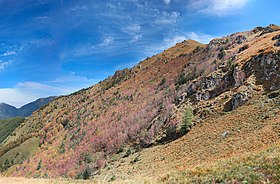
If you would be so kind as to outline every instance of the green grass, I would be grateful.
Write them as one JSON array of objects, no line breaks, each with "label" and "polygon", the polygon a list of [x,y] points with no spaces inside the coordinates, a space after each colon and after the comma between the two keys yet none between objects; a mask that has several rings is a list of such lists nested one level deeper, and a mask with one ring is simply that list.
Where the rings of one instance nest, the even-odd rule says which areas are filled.
[{"label": "green grass", "polygon": [[17,118],[13,118],[4,120],[0,120],[0,144],[17,128],[24,120],[24,118],[20,117],[15,117]]},{"label": "green grass", "polygon": [[248,154],[245,156],[240,158],[234,157],[236,158],[229,159],[213,164],[205,166],[201,166],[181,173],[175,173],[167,175],[160,180],[160,182],[167,183],[203,183],[207,184],[214,183],[251,183],[249,184],[258,183],[276,183],[280,181],[280,145],[277,145],[266,150],[258,153]]},{"label": "green grass", "polygon": [[34,155],[37,150],[39,146],[40,139],[38,138],[30,138],[18,146],[10,150],[6,153],[0,157],[0,172],[2,172],[6,170],[12,166],[15,165],[19,164],[26,160],[31,156]]}]

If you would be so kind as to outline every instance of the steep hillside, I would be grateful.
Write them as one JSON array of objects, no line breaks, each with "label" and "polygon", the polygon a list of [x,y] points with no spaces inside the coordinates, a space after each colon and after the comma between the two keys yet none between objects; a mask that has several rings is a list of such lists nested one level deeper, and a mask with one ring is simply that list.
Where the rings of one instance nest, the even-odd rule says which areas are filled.
[{"label": "steep hillside", "polygon": [[2,142],[3,141],[18,127],[24,120],[24,118],[18,117],[14,118],[4,120],[0,120],[0,146]]},{"label": "steep hillside", "polygon": [[0,120],[3,119],[5,119],[15,117],[17,116],[24,117],[30,116],[33,112],[39,109],[43,106],[54,100],[57,97],[50,97],[46,98],[41,98],[33,102],[27,104],[18,109],[16,107],[3,103],[0,104]]},{"label": "steep hillside", "polygon": [[[86,179],[93,177],[102,178],[109,175],[118,180],[128,178],[146,177],[150,178],[173,171],[182,171],[186,169],[235,155],[240,155],[247,151],[255,151],[279,142],[279,125],[280,53],[279,49],[280,35],[279,26],[271,25],[265,28],[258,27],[251,31],[233,34],[219,39],[214,39],[207,45],[203,45],[191,40],[184,41],[160,54],[146,59],[133,68],[118,71],[111,77],[90,88],[82,90],[71,95],[58,98],[26,119],[24,123],[15,130],[15,134],[7,138],[4,145],[0,149],[0,163],[2,167],[13,158],[13,163],[3,169],[8,176],[49,177],[66,177]],[[33,149],[26,150],[27,145]]]}]

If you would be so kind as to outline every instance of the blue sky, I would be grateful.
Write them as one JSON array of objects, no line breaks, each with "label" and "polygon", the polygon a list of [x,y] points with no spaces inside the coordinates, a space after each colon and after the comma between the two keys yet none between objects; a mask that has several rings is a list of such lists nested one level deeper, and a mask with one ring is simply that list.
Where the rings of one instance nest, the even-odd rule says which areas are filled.
[{"label": "blue sky", "polygon": [[151,0],[25,0],[0,0],[0,101],[14,105],[18,107],[37,98],[53,95],[67,94],[82,88],[90,86],[111,75],[116,71],[137,64],[140,60],[157,53],[185,39],[193,39],[207,44],[212,38],[224,36],[236,32],[249,30],[257,26],[266,26],[271,23],[280,24],[280,15],[279,10],[280,4],[279,0]]}]

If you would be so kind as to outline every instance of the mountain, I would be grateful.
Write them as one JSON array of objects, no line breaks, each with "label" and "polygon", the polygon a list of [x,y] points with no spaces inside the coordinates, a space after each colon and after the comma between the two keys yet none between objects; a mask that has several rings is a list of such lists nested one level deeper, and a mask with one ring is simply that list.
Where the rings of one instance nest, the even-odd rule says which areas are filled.
[{"label": "mountain", "polygon": [[5,119],[17,116],[17,108],[15,108],[15,107],[4,103],[0,103],[0,119]]},{"label": "mountain", "polygon": [[[0,165],[5,175],[12,176],[55,178],[64,177],[80,179],[93,179],[101,181],[137,181],[137,179],[160,182],[168,181],[178,183],[189,180],[183,177],[194,177],[190,180],[199,183],[199,179],[214,168],[213,163],[218,163],[215,171],[219,170],[227,160],[237,159],[227,170],[223,168],[218,178],[208,178],[210,182],[240,183],[245,180],[260,183],[268,182],[273,183],[280,179],[277,170],[280,160],[277,153],[280,142],[279,132],[280,110],[280,31],[279,26],[271,25],[265,27],[258,27],[250,31],[235,33],[221,38],[213,39],[209,44],[205,45],[192,40],[187,40],[174,46],[159,54],[145,59],[133,68],[116,71],[114,75],[89,88],[81,90],[70,95],[59,97],[40,110],[35,112],[22,123],[5,141],[0,150]],[[243,159],[243,163],[248,163],[248,167],[241,164],[235,165]],[[263,162],[261,158],[265,158],[268,162]]]},{"label": "mountain", "polygon": [[18,116],[22,117],[26,117],[30,116],[33,112],[39,109],[43,106],[47,104],[56,98],[57,97],[49,97],[47,98],[41,98],[33,102],[27,104],[18,109],[16,107],[3,103],[0,104],[0,120],[2,119],[6,119]]},{"label": "mountain", "polygon": [[35,101],[27,104],[18,109],[18,111],[17,115],[22,117],[26,117],[30,116],[33,112],[39,109],[55,99],[57,97],[55,97],[51,96],[53,97],[42,98],[38,99]]}]

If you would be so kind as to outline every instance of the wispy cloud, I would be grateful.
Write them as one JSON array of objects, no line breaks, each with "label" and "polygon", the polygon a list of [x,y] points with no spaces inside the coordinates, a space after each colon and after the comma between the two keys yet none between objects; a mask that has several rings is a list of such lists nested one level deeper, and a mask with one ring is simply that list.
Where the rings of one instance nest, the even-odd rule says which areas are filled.
[{"label": "wispy cloud", "polygon": [[197,41],[204,44],[208,44],[211,40],[215,38],[215,36],[207,34],[201,33],[191,32],[187,32],[189,33],[186,33],[187,38],[190,39]]},{"label": "wispy cloud", "polygon": [[119,64],[117,66],[116,65],[114,69],[117,70],[121,70],[127,68],[131,68],[135,66],[142,60],[144,60],[144,58],[142,58],[136,61],[127,62]]},{"label": "wispy cloud", "polygon": [[217,15],[219,16],[226,15],[233,13],[236,13],[236,10],[238,10],[246,6],[246,4],[251,0],[192,0],[189,5],[190,8],[197,10],[202,13],[204,14]]},{"label": "wispy cloud", "polygon": [[130,43],[135,43],[139,41],[142,37],[142,34],[136,34],[136,36],[135,34],[129,42]]},{"label": "wispy cloud", "polygon": [[99,81],[99,79],[90,79],[86,77],[82,76],[78,76],[73,72],[68,75],[61,77],[51,81],[45,81],[37,82],[31,81],[19,82],[12,88],[0,88],[0,102],[3,102],[19,107],[29,102],[37,99],[42,97],[62,95],[69,94],[83,88],[91,86]]},{"label": "wispy cloud", "polygon": [[3,57],[8,56],[16,55],[16,52],[14,51],[8,51],[0,55],[0,57],[1,57],[5,56]]},{"label": "wispy cloud", "polygon": [[163,3],[167,5],[170,5],[168,4],[172,1],[170,0],[163,0]]},{"label": "wispy cloud", "polygon": [[109,46],[110,45],[114,42],[114,38],[110,36],[106,36],[101,43],[100,43],[96,45],[94,45],[94,48],[103,47]]},{"label": "wispy cloud", "polygon": [[6,61],[0,60],[0,71],[4,69],[14,61]]},{"label": "wispy cloud", "polygon": [[173,36],[167,37],[162,42],[155,44],[149,46],[144,52],[150,55],[153,55],[163,51],[179,43],[189,39],[197,41],[201,43],[206,44],[210,42],[210,40],[211,40],[217,36],[201,33],[191,32],[187,32],[183,33],[178,33]]},{"label": "wispy cloud", "polygon": [[24,52],[26,50],[27,46],[27,44],[17,43],[13,43],[13,44],[5,42],[1,42],[3,43],[0,43],[0,71],[2,71],[17,61],[17,56]]},{"label": "wispy cloud", "polygon": [[133,35],[140,32],[141,30],[141,25],[134,23],[126,26],[122,29],[123,31],[124,32],[130,35]]},{"label": "wispy cloud", "polygon": [[160,12],[158,16],[156,18],[154,22],[155,24],[162,25],[175,24],[177,21],[177,19],[180,15],[180,13],[176,11],[169,12],[163,11],[164,12]]},{"label": "wispy cloud", "polygon": [[60,56],[61,59],[65,59],[73,57],[83,57],[105,52],[106,53],[109,49],[110,51],[110,47],[112,47],[114,42],[114,38],[111,36],[105,36],[101,42],[96,44],[89,43],[81,44],[69,50],[66,50],[61,53]]}]

